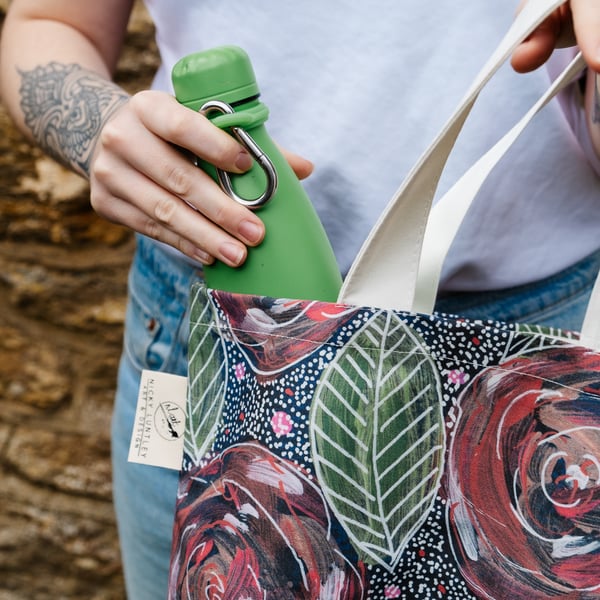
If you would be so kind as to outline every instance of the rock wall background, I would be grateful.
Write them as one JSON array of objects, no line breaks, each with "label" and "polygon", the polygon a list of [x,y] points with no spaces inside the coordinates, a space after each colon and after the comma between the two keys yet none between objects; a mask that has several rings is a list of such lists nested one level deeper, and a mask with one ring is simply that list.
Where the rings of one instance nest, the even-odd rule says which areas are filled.
[{"label": "rock wall background", "polygon": [[[70,598],[100,600],[124,598],[116,530],[111,501],[109,426],[125,308],[127,272],[133,248],[131,233],[98,219],[89,207],[87,183],[53,162],[24,140],[0,107],[0,600],[38,600]],[[136,4],[117,78],[131,92],[147,87],[157,63],[152,24],[142,7]],[[9,0],[0,0],[0,20],[4,19]]]}]

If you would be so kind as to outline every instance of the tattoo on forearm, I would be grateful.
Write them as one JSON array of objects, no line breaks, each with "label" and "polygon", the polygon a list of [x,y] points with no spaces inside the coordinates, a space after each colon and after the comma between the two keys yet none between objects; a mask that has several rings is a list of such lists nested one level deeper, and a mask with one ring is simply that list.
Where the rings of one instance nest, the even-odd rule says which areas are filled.
[{"label": "tattoo on forearm", "polygon": [[41,147],[49,154],[62,163],[84,175],[89,176],[90,162],[98,136],[104,124],[113,112],[127,100],[128,96],[122,89],[98,75],[75,64],[68,65],[53,62],[28,71],[18,70],[21,77],[20,102],[26,124]]},{"label": "tattoo on forearm", "polygon": [[590,69],[588,76],[594,76],[594,93],[592,111],[591,117],[593,123],[600,123],[600,78],[597,73],[592,73]]}]

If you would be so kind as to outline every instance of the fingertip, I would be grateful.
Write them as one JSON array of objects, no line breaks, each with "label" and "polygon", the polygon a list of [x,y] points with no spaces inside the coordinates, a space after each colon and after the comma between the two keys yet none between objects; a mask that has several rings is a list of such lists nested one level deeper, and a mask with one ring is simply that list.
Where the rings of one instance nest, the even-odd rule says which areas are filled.
[{"label": "fingertip", "polygon": [[530,69],[529,65],[532,63],[530,62],[528,49],[523,45],[527,43],[525,42],[514,50],[510,60],[510,63],[513,69],[518,73],[525,73]]},{"label": "fingertip", "polygon": [[198,248],[196,248],[193,253],[192,258],[196,260],[202,264],[206,266],[213,264],[215,260],[213,256],[202,250]]},{"label": "fingertip", "polygon": [[308,177],[313,173],[314,169],[314,165],[310,160],[304,159],[302,163],[298,165],[296,173],[299,179],[304,179]]},{"label": "fingertip", "polygon": [[288,154],[287,159],[295,174],[297,178],[301,180],[306,178],[311,175],[314,170],[314,164],[309,160],[297,155]]},{"label": "fingertip", "polygon": [[265,233],[264,225],[260,222],[256,222],[252,220],[244,219],[240,224],[238,228],[239,234],[251,245],[258,245],[263,240]]},{"label": "fingertip", "polygon": [[532,37],[521,44],[514,50],[510,60],[512,68],[519,73],[525,73],[530,72],[538,68],[546,62],[552,53],[553,47],[542,40],[538,37]]},{"label": "fingertip", "polygon": [[590,50],[582,49],[584,57],[586,63],[589,68],[596,73],[600,73],[600,46],[597,47]]},{"label": "fingertip", "polygon": [[550,57],[557,43],[560,33],[559,19],[555,16],[548,18],[531,33],[513,52],[511,59],[511,64],[514,70],[519,73],[526,73],[535,70],[545,63]]},{"label": "fingertip", "polygon": [[237,156],[234,164],[237,169],[241,172],[246,172],[251,168],[253,164],[253,160],[249,153],[244,149],[242,149]]},{"label": "fingertip", "polygon": [[238,267],[245,261],[247,253],[245,246],[244,245],[230,242],[225,242],[219,247],[219,251],[225,263],[232,267]]}]

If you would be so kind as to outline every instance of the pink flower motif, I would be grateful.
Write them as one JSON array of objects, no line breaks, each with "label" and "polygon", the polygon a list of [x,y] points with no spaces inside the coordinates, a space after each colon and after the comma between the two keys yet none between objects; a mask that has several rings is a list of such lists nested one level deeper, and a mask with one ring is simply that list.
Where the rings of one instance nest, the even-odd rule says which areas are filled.
[{"label": "pink flower motif", "polygon": [[459,385],[464,384],[466,380],[466,375],[462,370],[458,369],[453,369],[448,374],[448,382]]},{"label": "pink flower motif", "polygon": [[273,414],[271,423],[273,430],[277,437],[284,435],[288,435],[292,431],[293,427],[293,423],[292,419],[289,414],[283,411],[278,411]]},{"label": "pink flower motif", "polygon": [[246,371],[245,366],[243,363],[237,363],[235,366],[234,370],[236,378],[239,380],[243,379],[245,375]]},{"label": "pink flower motif", "polygon": [[401,592],[400,588],[396,585],[388,585],[385,589],[384,594],[385,598],[389,598],[393,599],[398,598],[401,596]]}]

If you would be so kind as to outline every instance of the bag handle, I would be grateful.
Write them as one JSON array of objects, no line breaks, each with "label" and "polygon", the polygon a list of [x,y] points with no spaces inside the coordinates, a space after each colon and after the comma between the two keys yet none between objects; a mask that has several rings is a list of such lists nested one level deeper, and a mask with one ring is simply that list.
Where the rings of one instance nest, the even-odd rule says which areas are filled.
[{"label": "bag handle", "polygon": [[[429,313],[433,311],[444,260],[466,214],[485,179],[531,120],[555,96],[581,74],[586,65],[581,52],[572,61],[556,79],[548,90],[521,120],[491,149],[474,164],[435,205],[431,210],[426,228],[418,270],[412,311]],[[581,329],[580,340],[582,344],[600,352],[600,272],[597,277],[590,297]]]},{"label": "bag handle", "polygon": [[563,89],[579,76],[586,65],[581,53],[579,53],[556,79],[547,91],[515,126],[471,167],[444,195],[432,208],[430,212],[424,237],[417,277],[414,300],[412,307],[413,312],[433,312],[444,260],[465,216],[486,178],[536,114],[543,108]]},{"label": "bag handle", "polygon": [[[454,112],[440,132],[418,161],[386,207],[361,248],[343,284],[338,299],[341,303],[376,306],[388,309],[431,312],[445,250],[434,259],[426,253],[421,264],[421,250],[426,239],[428,252],[437,242],[436,223],[442,222],[437,212],[445,218],[455,210],[457,191],[452,190],[439,202],[444,208],[432,210],[432,203],[441,174],[454,144],[470,111],[483,87],[523,40],[565,0],[528,0]],[[457,182],[458,190],[468,187],[476,193],[488,173],[533,116],[581,70],[582,64],[579,56],[555,82],[544,96],[506,136]],[[460,208],[454,228],[458,229],[462,216],[473,198]],[[434,230],[426,235],[430,212]],[[450,246],[453,235],[444,239],[444,246]],[[475,183],[471,184],[470,176],[475,176]],[[600,297],[594,304],[600,306]]]}]

